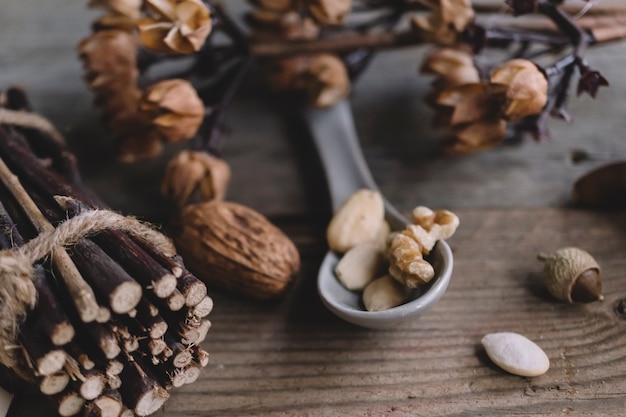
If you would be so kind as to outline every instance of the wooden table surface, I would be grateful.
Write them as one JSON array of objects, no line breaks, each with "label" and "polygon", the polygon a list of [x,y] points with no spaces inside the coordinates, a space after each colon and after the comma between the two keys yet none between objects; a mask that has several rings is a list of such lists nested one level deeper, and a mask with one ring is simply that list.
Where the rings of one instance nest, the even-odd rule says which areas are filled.
[{"label": "wooden table surface", "polygon": [[[280,110],[253,68],[235,99],[227,118],[228,130],[224,154],[234,173],[228,199],[253,207],[270,218],[296,242],[304,262],[295,284],[283,300],[270,304],[252,302],[213,290],[216,307],[212,315],[213,327],[203,347],[211,353],[211,363],[197,382],[174,391],[159,416],[482,416],[537,415],[626,416],[626,213],[587,211],[572,207],[569,191],[576,178],[597,165],[626,157],[626,76],[626,44],[620,43],[590,50],[587,57],[612,83],[595,102],[587,96],[572,99],[573,124],[551,121],[552,139],[545,143],[524,142],[465,157],[445,158],[436,152],[436,135],[428,125],[431,115],[420,100],[431,81],[415,74],[424,47],[381,53],[355,87],[351,99],[365,155],[383,192],[405,213],[417,204],[454,210],[462,221],[457,233],[450,241],[456,265],[449,290],[433,310],[419,319],[390,330],[366,330],[342,322],[324,309],[315,291],[316,272],[325,251],[324,230],[331,214],[323,175],[301,123]],[[0,10],[0,89],[16,83],[27,87],[35,107],[63,130],[80,163],[86,182],[115,209],[157,222],[165,222],[170,212],[157,193],[167,155],[153,162],[123,167],[114,161],[112,144],[102,129],[90,95],[81,82],[81,67],[75,55],[75,44],[88,33],[89,22],[96,14],[74,0],[4,0]],[[578,246],[592,253],[602,267],[605,301],[588,305],[566,305],[553,300],[540,285],[541,264],[535,259],[538,251],[550,251],[565,246]],[[492,331],[517,331],[536,341],[547,352],[552,366],[545,375],[531,379],[510,375],[493,366],[480,346],[481,336]],[[18,395],[12,416],[53,415],[34,394]],[[245,6],[233,0],[226,5],[237,13]],[[572,156],[582,151],[588,156],[581,161]]]}]

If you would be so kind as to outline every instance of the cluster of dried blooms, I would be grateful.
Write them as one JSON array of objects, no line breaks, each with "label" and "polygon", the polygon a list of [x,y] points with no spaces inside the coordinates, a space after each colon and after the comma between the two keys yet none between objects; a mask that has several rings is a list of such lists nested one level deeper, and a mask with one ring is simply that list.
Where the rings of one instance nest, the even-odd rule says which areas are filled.
[{"label": "cluster of dried blooms", "polygon": [[477,150],[491,148],[500,143],[505,138],[507,121],[516,121],[528,116],[540,113],[547,101],[548,83],[546,77],[535,64],[527,60],[519,59],[509,60],[491,71],[487,80],[482,80],[470,54],[460,49],[444,48],[435,51],[426,58],[421,68],[422,73],[434,74],[435,78],[429,101],[437,113],[436,122],[448,128],[450,134],[444,148],[451,153],[465,153]]},{"label": "cluster of dried blooms", "polygon": [[[342,25],[352,8],[352,0],[250,0],[256,8],[249,15],[254,27],[254,37],[262,39],[308,40],[317,38],[322,27]],[[272,87],[279,91],[298,92],[304,94],[310,102],[319,107],[329,106],[346,97],[350,90],[350,82],[347,70],[340,56],[330,53],[316,53],[299,55],[273,60],[268,67],[270,74],[269,81]]]},{"label": "cluster of dried blooms", "polygon": [[148,0],[144,1],[128,0],[93,0],[91,6],[105,7],[106,13],[93,24],[94,32],[79,44],[78,51],[84,66],[86,83],[94,93],[96,105],[100,108],[108,129],[117,141],[120,159],[126,163],[153,157],[160,153],[163,142],[180,142],[192,138],[197,132],[205,116],[205,107],[191,83],[183,79],[170,79],[140,88],[137,52],[140,46],[157,52],[175,54],[188,54],[200,49],[211,30],[211,16],[208,8],[201,0]]},{"label": "cluster of dried blooms", "polygon": [[[573,51],[571,55],[549,67],[540,67],[528,59],[523,59],[525,49],[530,41],[547,44],[549,50],[555,52],[564,47],[551,45],[554,39],[531,36],[524,38],[527,33],[521,32],[510,34],[501,29],[492,30],[490,35],[487,29],[476,22],[473,8],[470,0],[423,0],[424,4],[431,10],[430,14],[417,16],[412,19],[413,26],[426,40],[441,47],[426,57],[421,67],[421,72],[435,77],[427,102],[435,109],[435,124],[447,128],[444,150],[451,154],[462,154],[492,148],[501,143],[507,134],[507,127],[511,126],[510,130],[520,133],[530,132],[537,140],[549,136],[545,124],[548,115],[569,120],[566,106],[574,71],[578,68],[580,75],[577,93],[587,92],[594,98],[599,87],[609,85],[600,73],[590,68],[581,55],[584,48],[593,38],[578,25],[572,17],[558,7],[564,1],[536,0],[509,0],[505,2],[515,16],[530,13],[541,13],[553,20],[558,29],[571,39]],[[479,68],[476,63],[476,55],[489,45],[491,39],[509,44],[515,38],[522,39],[522,49],[507,60]]]},{"label": "cluster of dried blooms", "polygon": [[[228,17],[220,14],[219,10],[200,0],[101,0],[92,2],[92,6],[104,7],[107,13],[95,22],[91,36],[81,42],[78,49],[85,68],[85,80],[94,93],[110,131],[118,140],[121,161],[131,162],[152,157],[159,153],[164,142],[183,142],[195,137],[194,150],[183,150],[168,163],[162,185],[162,194],[174,202],[179,210],[174,222],[192,238],[176,238],[176,243],[185,260],[196,273],[201,272],[205,282],[251,297],[260,298],[276,297],[284,292],[299,267],[299,256],[294,244],[264,217],[250,209],[223,201],[230,178],[230,169],[227,163],[217,156],[211,139],[217,130],[228,92],[215,103],[203,101],[192,84],[184,78],[172,77],[151,83],[144,70],[156,61],[191,54],[200,62],[199,52],[206,51],[209,56],[213,51],[204,49],[216,28],[240,42],[241,35],[229,25]],[[337,11],[321,2],[310,9],[320,18],[334,16]],[[321,80],[328,79],[327,64],[321,56],[314,66]],[[206,138],[199,138],[198,129],[206,121],[213,129]],[[243,262],[241,253],[254,253],[254,266]],[[223,239],[214,223],[218,217],[220,226],[229,225],[224,232],[227,236]],[[233,51],[245,57],[245,49],[235,43]],[[253,228],[239,228],[241,217]],[[222,79],[216,79],[210,87],[221,87]],[[236,216],[218,216],[235,210]],[[235,240],[240,241],[232,249],[228,246]],[[324,97],[332,93],[327,91],[317,95]],[[205,63],[202,71],[210,72]],[[227,81],[233,82],[233,77],[226,76]],[[222,27],[213,26],[216,20]],[[261,260],[265,258],[269,259],[265,265]]]}]

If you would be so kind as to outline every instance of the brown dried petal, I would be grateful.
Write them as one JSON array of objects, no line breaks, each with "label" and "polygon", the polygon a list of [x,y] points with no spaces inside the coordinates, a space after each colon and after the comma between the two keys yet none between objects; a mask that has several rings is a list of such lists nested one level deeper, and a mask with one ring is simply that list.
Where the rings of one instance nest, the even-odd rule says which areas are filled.
[{"label": "brown dried petal", "polygon": [[481,80],[477,69],[474,64],[472,55],[462,50],[450,48],[439,48],[426,57],[420,69],[421,73],[437,75],[437,88],[448,88],[464,84],[477,83]]},{"label": "brown dried petal", "polygon": [[174,26],[171,23],[152,19],[142,19],[138,21],[139,36],[142,44],[148,49],[159,52],[171,52],[170,47],[165,43],[165,39]]},{"label": "brown dried petal", "polygon": [[506,122],[500,118],[496,120],[486,120],[459,126],[452,130],[450,139],[444,146],[444,150],[449,154],[464,154],[492,148],[498,145],[504,138],[506,131]]},{"label": "brown dried petal", "polygon": [[310,100],[315,106],[322,107],[333,105],[348,95],[350,88],[350,83],[346,68],[343,63],[338,57],[328,54],[321,54],[315,56],[312,60],[306,76],[304,80],[305,88]]},{"label": "brown dried petal", "polygon": [[149,7],[159,16],[155,18],[149,17],[138,21],[139,34],[143,44],[148,48],[161,52],[189,54],[198,51],[204,44],[212,28],[212,21],[208,7],[200,0],[147,0]]},{"label": "brown dried petal", "polygon": [[526,116],[540,113],[547,101],[548,82],[543,73],[539,70],[535,64],[530,61],[522,59],[515,59],[506,62],[491,73],[491,83],[505,84],[508,88],[506,93],[507,103],[504,113],[507,118],[515,120]]},{"label": "brown dried petal", "polygon": [[[100,108],[101,113],[105,121],[110,124],[108,121],[120,114],[126,113],[135,114],[137,110],[138,103],[142,93],[137,87],[129,87],[120,90],[112,91],[111,94],[98,94],[95,99],[95,105]],[[113,128],[110,125],[109,128]]]},{"label": "brown dried petal", "polygon": [[443,45],[451,45],[455,44],[458,36],[473,19],[474,13],[470,0],[428,0],[422,2],[432,9],[431,15],[421,15],[415,16],[412,20],[413,27],[421,31],[426,39],[432,41],[437,42]]},{"label": "brown dried petal", "polygon": [[439,0],[439,7],[436,13],[440,16],[442,21],[446,24],[451,24],[457,32],[462,32],[468,24],[474,17],[474,11],[470,0]]},{"label": "brown dried petal", "polygon": [[115,133],[118,149],[118,158],[121,162],[130,163],[151,159],[158,155],[162,150],[162,141],[158,132],[154,129],[146,125],[144,120],[136,115],[130,115],[124,120],[120,120],[121,116],[117,118],[116,123]]},{"label": "brown dried petal", "polygon": [[180,207],[193,203],[208,201],[213,199],[222,200],[226,192],[230,178],[230,169],[228,164],[220,158],[210,155],[205,152],[183,151],[170,161],[167,167],[165,177],[162,184],[162,191],[164,195],[177,203]]},{"label": "brown dried petal", "polygon": [[153,85],[144,92],[139,104],[140,112],[152,121],[152,125],[158,130],[166,141],[177,142],[187,140],[195,135],[204,118],[204,104],[189,81],[178,79],[170,79]]},{"label": "brown dried petal", "polygon": [[308,9],[316,20],[323,25],[338,25],[343,24],[346,16],[350,13],[352,6],[352,0],[309,0],[308,5]]},{"label": "brown dried petal", "polygon": [[498,118],[505,101],[506,86],[482,83],[473,83],[450,88],[441,92],[437,98],[436,104],[443,106],[454,108],[450,122],[452,126],[468,123],[476,122],[481,120]]},{"label": "brown dried petal", "polygon": [[137,44],[135,38],[130,34],[121,30],[102,30],[94,33],[79,43],[78,48],[78,54],[82,61],[86,71],[101,74],[127,74],[136,68],[136,52]]}]

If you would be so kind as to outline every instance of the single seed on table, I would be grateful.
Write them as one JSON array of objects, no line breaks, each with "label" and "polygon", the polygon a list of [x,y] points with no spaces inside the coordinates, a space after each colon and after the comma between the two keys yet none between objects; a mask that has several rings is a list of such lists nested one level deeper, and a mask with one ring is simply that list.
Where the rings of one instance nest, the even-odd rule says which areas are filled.
[{"label": "single seed on table", "polygon": [[541,375],[548,371],[550,363],[549,359],[543,350],[536,344],[527,338],[519,334],[511,332],[500,332],[485,335],[482,339],[481,343],[490,359],[499,367],[508,372],[517,375],[531,377]]}]

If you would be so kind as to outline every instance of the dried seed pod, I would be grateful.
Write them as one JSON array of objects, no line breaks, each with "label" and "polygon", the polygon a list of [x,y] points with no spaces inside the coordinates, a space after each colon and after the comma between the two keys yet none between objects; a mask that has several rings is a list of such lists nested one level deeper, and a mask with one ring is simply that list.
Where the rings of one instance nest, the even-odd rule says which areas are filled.
[{"label": "dried seed pod", "polygon": [[274,298],[284,293],[300,266],[300,258],[296,246],[287,236],[264,216],[250,208],[236,203],[213,200],[209,202],[188,205],[179,214],[174,232],[174,239],[178,249],[189,269],[208,284],[218,286],[238,294],[259,299],[267,299]]},{"label": "dried seed pod", "polygon": [[549,292],[558,299],[571,303],[577,302],[584,303],[602,300],[601,287],[600,267],[592,256],[586,251],[573,247],[566,247],[558,250],[551,254],[540,253],[537,257],[544,262],[544,283]]}]

